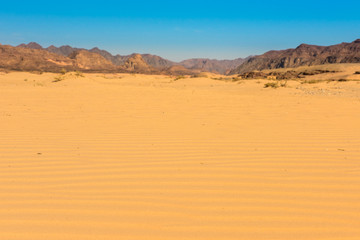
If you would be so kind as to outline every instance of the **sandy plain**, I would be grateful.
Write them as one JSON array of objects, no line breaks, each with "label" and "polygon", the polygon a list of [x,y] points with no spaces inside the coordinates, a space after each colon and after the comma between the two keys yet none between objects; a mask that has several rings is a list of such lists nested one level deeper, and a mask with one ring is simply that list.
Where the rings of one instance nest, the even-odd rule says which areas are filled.
[{"label": "sandy plain", "polygon": [[220,81],[209,78],[188,78],[175,81],[172,77],[123,74],[86,74],[82,78],[68,73],[61,81],[53,82],[58,75],[48,73],[38,74],[13,72],[0,74],[0,240],[20,240],[179,239],[259,239],[358,240],[360,236],[360,83],[356,81],[340,82],[336,81],[302,84],[298,81],[289,81],[286,88],[263,88],[267,80]]}]

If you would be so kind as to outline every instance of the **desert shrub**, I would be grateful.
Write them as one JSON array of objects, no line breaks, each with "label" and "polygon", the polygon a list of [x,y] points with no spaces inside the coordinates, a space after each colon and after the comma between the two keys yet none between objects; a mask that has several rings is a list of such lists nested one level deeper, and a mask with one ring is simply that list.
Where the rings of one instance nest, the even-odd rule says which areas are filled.
[{"label": "desert shrub", "polygon": [[360,74],[360,71],[357,71],[353,74]]},{"label": "desert shrub", "polygon": [[[221,77],[217,78],[211,78],[215,80],[226,81],[238,81],[233,79],[235,78],[231,77]],[[239,79],[240,81],[240,78],[236,78],[234,79]]]},{"label": "desert shrub", "polygon": [[57,78],[56,76],[52,82],[59,82],[64,80],[66,78],[63,76],[57,76]]},{"label": "desert shrub", "polygon": [[209,76],[205,73],[201,72],[202,73],[198,73],[191,76],[191,78],[206,78]]},{"label": "desert shrub", "polygon": [[182,75],[178,76],[173,80],[176,81],[181,79],[185,79],[186,77]]},{"label": "desert shrub", "polygon": [[234,82],[242,80],[242,78],[240,77],[233,77],[232,80]]},{"label": "desert shrub", "polygon": [[268,82],[270,83],[265,83],[264,86],[264,88],[271,88],[269,87],[274,88],[278,88],[279,86],[278,82]]},{"label": "desert shrub", "polygon": [[287,87],[287,80],[283,81],[280,81],[280,87]]},{"label": "desert shrub", "polygon": [[84,77],[83,73],[79,71],[75,71],[74,75],[77,77]]},{"label": "desert shrub", "polygon": [[306,80],[302,82],[300,83],[302,84],[315,84],[321,82],[318,80]]},{"label": "desert shrub", "polygon": [[336,81],[341,82],[345,82],[349,80],[345,79],[339,79]]},{"label": "desert shrub", "polygon": [[60,71],[61,74],[64,75],[67,73],[66,69],[62,68]]}]

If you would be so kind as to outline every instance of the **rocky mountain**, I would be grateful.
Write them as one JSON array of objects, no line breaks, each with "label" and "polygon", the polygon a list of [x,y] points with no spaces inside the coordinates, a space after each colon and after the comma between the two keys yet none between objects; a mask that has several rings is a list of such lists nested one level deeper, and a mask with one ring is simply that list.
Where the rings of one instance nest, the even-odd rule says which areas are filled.
[{"label": "rocky mountain", "polygon": [[239,74],[256,70],[287,68],[303,66],[319,65],[323,64],[342,63],[356,63],[360,62],[360,39],[350,43],[342,43],[337,45],[327,46],[321,46],[302,44],[297,47],[298,48],[276,51],[270,51],[262,55],[252,57],[235,69],[230,72],[230,74]]},{"label": "rocky mountain", "polygon": [[76,68],[85,70],[90,71],[116,71],[116,67],[113,63],[102,56],[100,54],[91,52],[84,50],[78,50],[73,52],[67,57],[74,60],[74,64]]},{"label": "rocky mountain", "polygon": [[72,48],[72,47],[67,45],[63,46],[62,46],[58,48],[52,45],[47,48],[43,48],[43,49],[48,51],[54,53],[61,55],[66,56],[66,57],[73,53],[73,52],[81,50],[86,50],[84,49],[76,48]]},{"label": "rocky mountain", "polygon": [[71,70],[75,70],[75,60],[56,54],[40,49],[32,49],[28,48],[14,47],[7,45],[0,45],[0,68],[12,70],[25,71],[43,71],[58,72],[62,69]]},{"label": "rocky mountain", "polygon": [[[191,59],[183,61],[179,63],[174,62],[155,55],[149,54],[141,54],[144,61],[149,65],[156,69],[164,71],[171,70],[173,66],[181,65],[187,69],[193,70],[197,70],[225,74],[234,69],[245,61],[247,60],[240,58],[233,60],[223,60],[201,59]],[[102,50],[96,47],[88,50],[81,48],[74,48],[67,45],[59,47],[56,47],[52,45],[46,48],[44,48],[36,43],[32,42],[28,44],[22,44],[17,47],[36,49],[41,49],[64,56],[68,56],[74,52],[77,51],[83,50],[99,54],[117,66],[124,65],[128,59],[133,57],[138,54],[124,55],[113,55],[106,50]],[[192,71],[184,71],[184,69],[180,72],[194,72]],[[176,70],[180,67],[175,67]]]},{"label": "rocky mountain", "polygon": [[198,69],[202,71],[218,73],[223,74],[225,74],[234,69],[246,61],[246,59],[240,58],[233,60],[225,60],[205,59],[191,59],[180,62],[180,64],[186,68],[191,69]]},{"label": "rocky mountain", "polygon": [[[64,46],[56,47],[52,45],[46,48],[44,48],[40,45],[34,42],[30,42],[29,44],[21,44],[17,46],[22,48],[37,49],[41,49],[46,50],[50,52],[65,56],[68,56],[74,52],[82,50],[91,52],[99,54],[117,66],[123,65],[128,59],[133,57],[138,54],[124,55],[126,56],[118,55],[113,55],[106,50],[102,50],[96,47],[88,50],[83,48],[74,48],[70,46],[66,45]],[[175,63],[155,55],[147,54],[141,54],[142,58],[144,59],[147,64],[156,68],[161,69],[174,65]]]},{"label": "rocky mountain", "polygon": [[147,54],[143,54],[141,55],[143,58],[149,65],[159,69],[162,69],[167,68],[178,64],[176,63],[171,61],[160,57],[155,55]]},{"label": "rocky mountain", "polygon": [[178,75],[194,75],[199,73],[201,71],[199,70],[194,70],[183,67],[185,66],[179,65],[173,65],[173,66],[166,68],[162,71],[163,74]]},{"label": "rocky mountain", "polygon": [[[42,48],[33,49],[33,43],[31,47],[22,46],[20,47],[16,47],[5,45],[0,45],[0,68],[9,70],[28,71],[37,71],[60,72],[63,70],[71,71],[78,70],[86,72],[125,72],[148,73],[160,73],[160,71],[150,66],[143,60],[141,55],[135,55],[129,58],[123,65],[117,66],[107,59],[98,53],[87,51],[89,50],[77,50],[73,51],[67,56],[50,52]],[[66,51],[67,48],[65,47],[61,49]]]},{"label": "rocky mountain", "polygon": [[129,72],[138,73],[156,73],[159,71],[145,62],[145,61],[140,54],[134,54],[134,55],[128,58],[122,67],[125,70]]},{"label": "rocky mountain", "polygon": [[17,46],[23,48],[36,49],[43,49],[43,47],[37,43],[35,42],[31,42],[28,44],[21,44]]}]

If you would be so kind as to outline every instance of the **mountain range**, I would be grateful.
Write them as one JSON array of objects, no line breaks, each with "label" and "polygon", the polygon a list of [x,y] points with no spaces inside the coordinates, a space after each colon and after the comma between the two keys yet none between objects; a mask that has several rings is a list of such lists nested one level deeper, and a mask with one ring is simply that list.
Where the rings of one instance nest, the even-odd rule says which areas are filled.
[{"label": "mountain range", "polygon": [[[165,70],[173,66],[179,65],[185,67],[186,69],[218,73],[223,74],[227,73],[238,66],[242,63],[247,59],[240,58],[233,60],[227,60],[205,59],[202,58],[185,60],[178,63],[171,61],[155,55],[147,54],[140,54],[142,58],[147,64],[156,69],[161,70]],[[64,56],[68,56],[74,52],[81,50],[99,54],[108,60],[112,62],[115,66],[119,66],[124,65],[126,61],[130,58],[139,55],[135,53],[130,55],[113,55],[106,50],[102,50],[96,47],[88,50],[81,48],[74,48],[67,45],[59,47],[56,47],[52,45],[44,49],[39,43],[32,42],[28,44],[21,44],[16,47],[32,49],[45,50],[57,54]]]},{"label": "mountain range", "polygon": [[190,59],[177,63],[158,56],[149,54],[113,55],[107,51],[100,49],[96,47],[91,49],[75,48],[66,45],[59,47],[51,46],[44,48],[40,45],[34,42],[27,44],[21,44],[16,47],[8,45],[0,45],[0,68],[12,70],[27,71],[50,71],[57,72],[63,69],[71,71],[78,70],[90,72],[124,72],[154,74],[193,75],[202,72],[211,72],[230,75],[235,74],[242,74],[259,70],[283,68],[292,68],[302,66],[306,66],[337,63],[360,63],[360,38],[350,43],[345,43],[329,46],[322,46],[302,44],[295,48],[275,51],[270,51],[258,56],[251,56],[245,59],[241,58],[232,60]]},{"label": "mountain range", "polygon": [[230,74],[239,74],[256,70],[284,68],[292,68],[302,66],[307,66],[337,63],[360,63],[360,39],[350,43],[345,43],[329,46],[322,46],[303,44],[299,45],[297,48],[277,51],[269,51],[262,55],[251,57],[236,68],[230,71]]}]

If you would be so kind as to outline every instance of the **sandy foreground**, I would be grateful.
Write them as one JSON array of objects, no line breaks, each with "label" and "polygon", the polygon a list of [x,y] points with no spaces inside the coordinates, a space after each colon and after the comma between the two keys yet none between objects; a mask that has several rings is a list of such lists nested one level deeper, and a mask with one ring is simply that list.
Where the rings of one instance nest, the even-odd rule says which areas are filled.
[{"label": "sandy foreground", "polygon": [[0,240],[99,240],[194,239],[198,240],[239,239],[315,239],[360,240],[360,83],[355,81],[306,84],[290,81],[287,88],[272,89],[263,87],[266,81],[251,81],[227,82],[204,78],[190,78],[177,80],[164,76],[86,74],[84,78],[68,75],[63,81],[53,82],[57,74],[0,73]]}]

